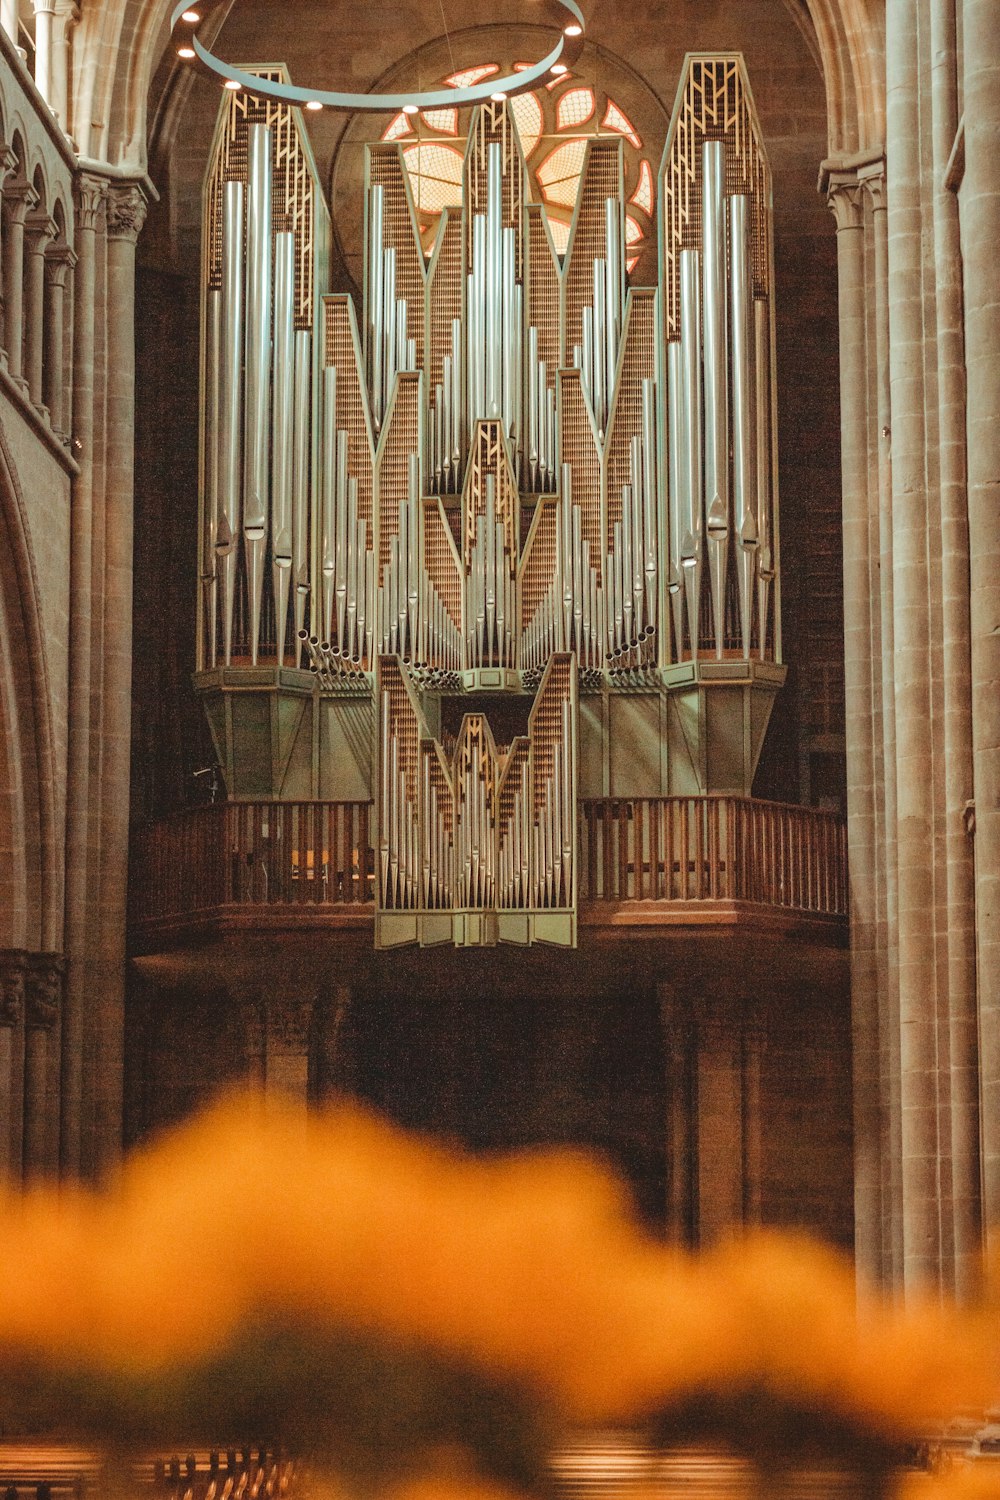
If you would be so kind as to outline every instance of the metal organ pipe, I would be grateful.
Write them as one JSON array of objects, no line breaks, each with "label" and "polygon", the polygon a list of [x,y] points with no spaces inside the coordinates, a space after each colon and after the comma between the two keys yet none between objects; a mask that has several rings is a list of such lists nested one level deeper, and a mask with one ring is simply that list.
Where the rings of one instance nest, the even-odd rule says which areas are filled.
[{"label": "metal organ pipe", "polygon": [[310,525],[311,464],[310,459],[312,391],[312,334],[307,330],[298,330],[295,336],[293,493],[293,540],[292,579],[294,592],[295,664],[300,666],[302,653],[302,634],[310,591],[309,556]]},{"label": "metal organ pipe", "polygon": [[680,449],[682,425],[683,380],[682,347],[680,341],[672,340],[667,346],[668,478],[669,562],[668,588],[674,635],[674,659],[680,661],[683,651],[684,588],[683,543],[685,511],[682,486],[683,460]]},{"label": "metal organ pipe", "polygon": [[753,305],[755,346],[755,379],[757,516],[759,533],[758,584],[758,641],[760,658],[765,658],[770,586],[775,576],[776,561],[773,550],[772,513],[770,327],[768,304],[763,300],[755,300]]},{"label": "metal organ pipe", "polygon": [[215,542],[220,583],[224,660],[227,665],[231,663],[237,562],[236,539],[242,524],[241,438],[243,410],[244,296],[243,246],[245,214],[245,191],[243,183],[227,182],[224,187],[223,234],[223,273],[221,295],[221,356],[218,448],[219,517]]},{"label": "metal organ pipe", "polygon": [[728,430],[727,321],[725,181],[725,148],[721,141],[705,141],[703,147],[702,231],[703,235],[703,287],[705,447],[704,498],[716,656],[722,658],[725,641],[726,576],[730,522],[728,496]]},{"label": "metal organ pipe", "polygon": [[272,505],[272,585],[275,609],[277,661],[283,665],[292,576],[294,452],[295,241],[293,233],[283,232],[275,236],[271,499]]},{"label": "metal organ pipe", "polygon": [[371,349],[373,414],[377,426],[381,424],[383,414],[382,401],[383,379],[383,332],[384,322],[383,309],[384,287],[383,252],[384,188],[377,183],[370,191],[370,214],[371,236],[369,249],[368,270],[370,298],[370,345]]},{"label": "metal organ pipe", "polygon": [[755,437],[752,403],[752,354],[754,334],[752,316],[752,275],[750,255],[748,199],[740,194],[729,199],[730,223],[730,317],[731,339],[733,445],[733,498],[737,555],[741,645],[744,658],[750,657],[754,599],[755,563],[759,540],[755,509]]},{"label": "metal organ pipe", "polygon": [[208,389],[204,450],[205,486],[201,572],[204,619],[201,648],[210,667],[215,667],[217,658],[218,598],[216,548],[220,511],[219,475],[220,453],[222,299],[221,290],[212,289],[207,293],[206,316],[206,370]]},{"label": "metal organ pipe", "polygon": [[699,600],[702,564],[702,436],[700,278],[700,254],[696,249],[681,250],[681,330],[682,400],[680,405],[681,427],[679,450],[681,455],[682,533],[682,563],[692,659],[697,657],[699,646]]},{"label": "metal organ pipe", "polygon": [[249,602],[249,644],[252,664],[257,664],[260,644],[260,628],[268,526],[272,279],[272,183],[271,132],[269,126],[254,124],[249,127],[249,176],[247,245],[248,277],[246,335],[246,419],[244,457],[243,529]]}]

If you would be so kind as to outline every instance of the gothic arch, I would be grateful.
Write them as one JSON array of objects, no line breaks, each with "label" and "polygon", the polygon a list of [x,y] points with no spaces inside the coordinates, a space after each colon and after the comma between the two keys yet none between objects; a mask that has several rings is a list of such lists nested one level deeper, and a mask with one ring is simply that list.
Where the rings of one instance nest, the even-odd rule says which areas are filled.
[{"label": "gothic arch", "polygon": [[58,948],[61,931],[58,872],[61,852],[56,848],[55,767],[47,664],[35,569],[20,482],[4,434],[0,428],[0,946],[53,951]]},{"label": "gothic arch", "polygon": [[[82,154],[141,172],[147,165],[147,103],[151,81],[168,42],[167,24],[172,0],[84,0],[80,23],[74,36],[72,129]],[[876,0],[785,0],[797,19],[804,19],[815,36],[825,81],[830,154],[851,152],[881,144],[884,139],[883,25]]]}]

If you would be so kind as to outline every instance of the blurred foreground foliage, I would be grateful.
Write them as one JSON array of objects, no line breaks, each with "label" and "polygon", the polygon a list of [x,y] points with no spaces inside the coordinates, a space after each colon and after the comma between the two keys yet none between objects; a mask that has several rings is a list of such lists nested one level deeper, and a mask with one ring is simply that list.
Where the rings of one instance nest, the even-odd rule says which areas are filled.
[{"label": "blurred foreground foliage", "polygon": [[857,1289],[851,1264],[804,1238],[757,1232],[695,1257],[655,1242],[638,1226],[620,1183],[578,1153],[546,1150],[493,1159],[470,1158],[401,1132],[354,1106],[312,1113],[232,1097],[129,1160],[118,1182],[99,1192],[41,1188],[0,1202],[0,1421],[7,1430],[60,1431],[121,1452],[259,1441],[300,1454],[355,1493],[426,1484],[429,1474],[472,1495],[478,1482],[534,1495],[546,1490],[546,1454],[568,1425],[628,1423],[665,1442],[706,1438],[727,1443],[767,1470],[824,1458],[855,1469],[881,1490],[903,1450],[961,1410],[985,1410],[997,1388],[997,1315],[989,1298],[970,1311],[911,1301],[901,1310]]}]

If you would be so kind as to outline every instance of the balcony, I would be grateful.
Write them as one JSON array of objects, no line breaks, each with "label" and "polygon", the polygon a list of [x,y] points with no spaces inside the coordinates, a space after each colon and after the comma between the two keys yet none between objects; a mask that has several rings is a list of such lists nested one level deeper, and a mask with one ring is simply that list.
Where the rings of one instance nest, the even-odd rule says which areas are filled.
[{"label": "balcony", "polygon": [[[840,818],[823,811],[732,796],[581,800],[578,808],[578,893],[580,938],[649,937],[705,928],[793,933],[820,946],[844,946],[848,908],[846,830]],[[130,895],[131,950],[138,956],[241,933],[272,936],[325,932],[348,941],[372,942],[377,862],[372,843],[372,807],[368,802],[230,802],[181,813],[133,831]]]}]

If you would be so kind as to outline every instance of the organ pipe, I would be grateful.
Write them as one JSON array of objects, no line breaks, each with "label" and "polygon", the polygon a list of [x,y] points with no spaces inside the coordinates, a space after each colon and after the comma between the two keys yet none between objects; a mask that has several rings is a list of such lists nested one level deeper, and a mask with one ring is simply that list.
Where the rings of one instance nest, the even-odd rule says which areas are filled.
[{"label": "organ pipe", "polygon": [[725,639],[726,574],[730,520],[728,474],[728,415],[726,267],[726,229],[724,187],[725,174],[724,145],[721,141],[706,141],[703,145],[702,223],[703,227],[703,285],[702,289],[704,384],[704,506],[716,654],[721,660]]},{"label": "organ pipe", "polygon": [[269,523],[269,442],[271,410],[272,222],[272,176],[271,129],[263,124],[249,126],[249,188],[247,200],[247,268],[248,272],[245,369],[246,395],[243,500],[243,527],[249,607],[249,644],[251,661],[255,666],[259,656],[265,561]]},{"label": "organ pipe", "polygon": [[224,188],[223,263],[221,298],[221,324],[219,454],[218,470],[220,516],[215,540],[221,583],[224,661],[229,666],[232,656],[237,567],[236,540],[242,526],[242,481],[241,470],[243,402],[244,291],[243,241],[245,217],[245,188],[241,182],[229,182]]}]

